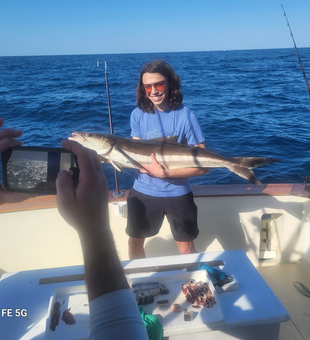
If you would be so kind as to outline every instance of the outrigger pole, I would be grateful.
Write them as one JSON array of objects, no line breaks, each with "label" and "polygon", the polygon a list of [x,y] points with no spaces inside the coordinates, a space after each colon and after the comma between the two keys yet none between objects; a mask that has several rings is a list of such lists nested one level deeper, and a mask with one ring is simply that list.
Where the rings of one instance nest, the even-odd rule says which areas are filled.
[{"label": "outrigger pole", "polygon": [[291,28],[283,5],[281,5],[283,9],[284,15],[286,18],[287,24],[289,28],[290,32],[295,48],[299,61],[302,70],[303,76],[304,77],[307,87],[308,94],[310,97],[310,88],[307,79],[302,63],[297,47],[295,42]]},{"label": "outrigger pole", "polygon": [[[107,64],[105,60],[101,59],[100,58],[97,62],[97,66],[99,67],[100,63],[100,61],[103,61],[105,65],[105,76],[106,86],[107,96],[108,110],[109,116],[110,132],[112,136],[113,134],[113,127],[111,111],[110,99],[109,92],[108,80],[107,73]],[[116,187],[116,191],[112,194],[114,197],[119,197],[124,196],[124,192],[120,192],[119,188],[117,172],[115,168],[114,167],[115,183]]]}]

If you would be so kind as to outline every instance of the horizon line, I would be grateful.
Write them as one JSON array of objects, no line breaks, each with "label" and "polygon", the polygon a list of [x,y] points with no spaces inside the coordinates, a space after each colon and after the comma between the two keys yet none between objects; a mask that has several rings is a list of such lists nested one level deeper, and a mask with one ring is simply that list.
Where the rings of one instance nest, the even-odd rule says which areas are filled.
[{"label": "horizon line", "polygon": [[[223,52],[240,51],[261,50],[268,50],[289,49],[295,49],[294,45],[293,47],[288,47],[266,48],[259,48],[237,49],[233,49],[205,50],[187,51],[159,52],[131,52],[109,53],[88,53],[66,54],[40,54],[18,55],[0,55],[0,57],[37,57],[58,56],[66,56],[99,55],[110,55],[143,54],[154,54],[175,53],[191,53],[212,52]],[[298,47],[298,49],[300,49],[309,48],[310,46],[308,47]]]}]

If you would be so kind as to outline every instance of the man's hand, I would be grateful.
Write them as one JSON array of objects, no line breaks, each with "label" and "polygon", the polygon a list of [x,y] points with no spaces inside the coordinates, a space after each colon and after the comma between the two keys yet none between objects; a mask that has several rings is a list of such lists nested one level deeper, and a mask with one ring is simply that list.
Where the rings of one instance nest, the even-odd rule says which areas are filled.
[{"label": "man's hand", "polygon": [[79,176],[79,182],[77,188],[74,188],[73,180],[70,174],[66,171],[61,171],[58,175],[56,182],[57,194],[57,204],[59,212],[65,220],[79,232],[88,232],[94,229],[104,226],[107,218],[108,188],[106,179],[102,171],[98,156],[96,152],[85,148],[76,142],[72,141],[62,141],[62,147],[69,151],[73,152],[78,158],[78,163],[80,171]]},{"label": "man's hand", "polygon": [[154,154],[154,153],[151,154],[152,164],[149,166],[144,166],[144,168],[139,170],[142,173],[147,173],[155,177],[162,178],[163,178],[167,177],[165,169],[158,163]]},{"label": "man's hand", "polygon": [[[22,135],[22,131],[21,130],[7,129],[4,129],[0,130],[0,153],[1,153],[10,147],[18,146],[22,145],[22,141],[13,139],[19,137]],[[1,117],[0,119],[0,127],[2,127],[4,123],[4,121]]]},{"label": "man's hand", "polygon": [[[0,154],[9,148],[9,147],[20,146],[22,145],[22,141],[13,139],[19,137],[23,134],[21,130],[7,129],[0,129]],[[28,199],[37,195],[31,194],[24,193],[12,192],[5,190],[0,183],[0,204],[11,203],[18,203]],[[4,119],[0,118],[0,127],[2,127],[4,123]]]},{"label": "man's hand", "polygon": [[[156,159],[156,158],[153,152],[151,155],[152,164],[149,166],[144,166],[143,169],[139,169],[140,173],[146,173],[152,176],[159,178],[185,178],[199,176],[205,174],[209,172],[209,168],[188,168],[168,169],[164,169]],[[195,147],[199,147],[204,149],[206,148],[204,142],[203,142],[196,145],[195,146]],[[141,138],[137,137],[133,137],[133,139],[141,140]]]},{"label": "man's hand", "polygon": [[186,168],[168,169],[164,169],[161,165],[156,159],[156,158],[153,152],[151,155],[152,163],[150,166],[144,166],[143,169],[138,170],[142,173],[148,173],[148,174],[158,178],[185,178],[197,176],[205,174],[209,172],[209,168]]}]

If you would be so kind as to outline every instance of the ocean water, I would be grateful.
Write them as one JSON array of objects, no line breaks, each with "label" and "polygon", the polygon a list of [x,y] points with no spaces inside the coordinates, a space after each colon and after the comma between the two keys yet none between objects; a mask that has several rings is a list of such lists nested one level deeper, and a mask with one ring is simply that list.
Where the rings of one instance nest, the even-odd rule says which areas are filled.
[{"label": "ocean water", "polygon": [[[24,145],[56,147],[74,131],[84,131],[104,133],[110,133],[103,61],[97,68],[97,61],[102,58],[107,62],[108,78],[114,134],[130,138],[130,115],[135,106],[135,90],[141,68],[146,63],[156,59],[165,60],[174,68],[181,78],[184,103],[196,113],[205,136],[207,148],[228,157],[237,156],[260,156],[278,158],[281,162],[255,169],[255,173],[262,183],[302,183],[304,176],[310,176],[310,105],[309,98],[295,50],[289,49],[168,53],[49,56],[14,57],[0,57],[0,115],[5,121],[5,127],[22,129]],[[211,169],[209,174],[189,179],[192,184],[239,184],[248,182],[225,169]],[[122,173],[118,173],[119,189],[127,189],[132,186],[136,170],[127,169]],[[299,51],[306,74],[310,77],[310,48],[301,48]],[[108,179],[110,191],[115,189],[114,170],[110,164],[103,164],[103,170]]]}]

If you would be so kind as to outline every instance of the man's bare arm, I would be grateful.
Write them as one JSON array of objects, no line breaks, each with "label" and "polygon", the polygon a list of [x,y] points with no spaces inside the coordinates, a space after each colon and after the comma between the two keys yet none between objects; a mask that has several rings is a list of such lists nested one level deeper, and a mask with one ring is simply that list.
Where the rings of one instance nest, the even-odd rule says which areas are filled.
[{"label": "man's bare arm", "polygon": [[[184,178],[193,177],[205,174],[209,172],[209,168],[187,168],[169,169],[165,169],[157,162],[156,157],[153,153],[151,156],[152,161],[152,165],[148,166],[145,166],[143,170],[142,168],[140,171],[142,173],[148,173],[153,176],[155,177],[162,178]],[[200,143],[196,145],[194,146],[196,147],[205,148],[205,144],[204,143]],[[142,138],[133,137],[133,139],[140,139]]]}]

